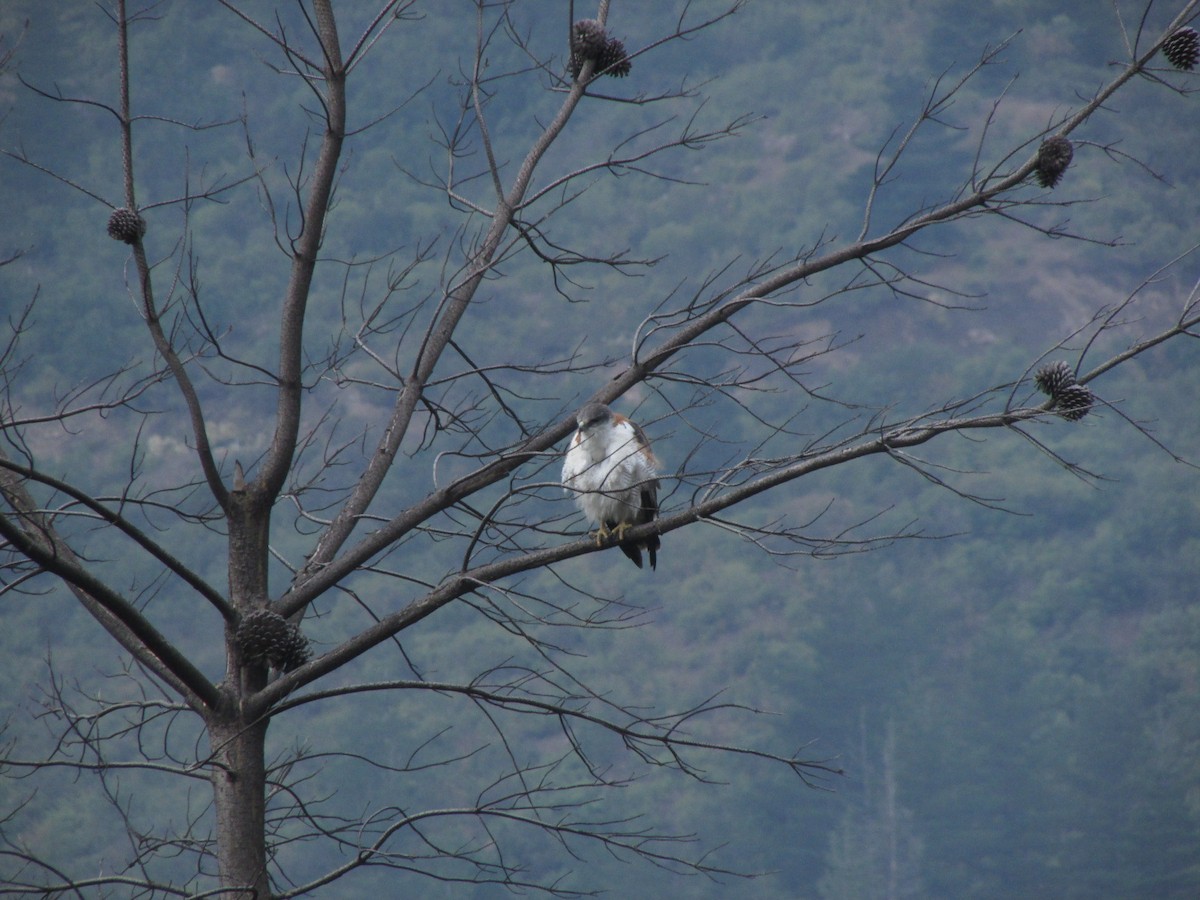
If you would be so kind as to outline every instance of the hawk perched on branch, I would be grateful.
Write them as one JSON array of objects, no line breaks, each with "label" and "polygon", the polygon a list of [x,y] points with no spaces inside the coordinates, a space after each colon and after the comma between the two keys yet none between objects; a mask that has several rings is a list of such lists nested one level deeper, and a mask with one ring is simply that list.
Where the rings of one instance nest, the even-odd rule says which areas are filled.
[{"label": "hawk perched on branch", "polygon": [[623,540],[627,528],[653,521],[658,513],[657,488],[657,462],[644,432],[639,426],[600,403],[588,403],[575,415],[578,427],[569,444],[562,472],[563,487],[573,495],[589,522],[597,525],[596,540],[598,545],[612,535],[628,558],[642,569],[642,548],[647,550],[651,568],[656,569],[656,554],[661,542],[657,535],[634,541]]}]

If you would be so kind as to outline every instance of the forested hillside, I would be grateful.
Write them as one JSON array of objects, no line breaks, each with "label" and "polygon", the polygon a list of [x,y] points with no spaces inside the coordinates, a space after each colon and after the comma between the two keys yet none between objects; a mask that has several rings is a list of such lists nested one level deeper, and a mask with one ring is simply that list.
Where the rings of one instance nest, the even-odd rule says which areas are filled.
[{"label": "forested hillside", "polygon": [[[754,712],[712,719],[718,744],[781,749],[828,766],[810,780],[757,759],[701,754],[701,778],[634,760],[618,735],[596,736],[594,767],[625,787],[593,815],[635,834],[646,824],[711,851],[712,876],[498,823],[490,835],[525,861],[529,881],[620,897],[791,898],[1196,898],[1200,882],[1200,343],[1184,335],[1089,381],[1099,402],[1080,422],[1049,414],[1006,429],[953,432],[918,448],[812,472],[719,516],[665,534],[656,572],[636,570],[616,550],[580,555],[505,581],[506,600],[583,604],[577,586],[623,604],[610,626],[555,632],[551,642],[601,707],[612,692],[643,715],[728,702]],[[546,362],[471,407],[496,435],[442,454],[431,426],[399,450],[422,465],[383,482],[381,507],[392,512],[449,483],[522,429],[563,418],[647,350],[677,298],[704,297],[785,260],[886,230],[967,192],[973,167],[1022,162],[1048,129],[1113,74],[1141,24],[1143,5],[1022,0],[890,3],[751,0],[724,22],[636,57],[628,77],[597,80],[595,91],[625,99],[694,90],[694,127],[729,133],[683,150],[560,187],[553,245],[654,262],[643,267],[550,265],[519,238],[485,278],[462,336],[464,364],[476,371],[513,365],[515,351]],[[1074,158],[1058,186],[1005,216],[977,215],[892,249],[901,285],[859,263],[806,277],[779,295],[793,308],[757,307],[612,404],[644,425],[662,462],[663,514],[690,504],[741,457],[762,421],[789,423],[763,443],[763,456],[955,407],[964,415],[1041,403],[1032,373],[1061,358],[1082,374],[1177,319],[1200,285],[1200,78],[1158,58],[1155,76],[1137,79],[1073,136]],[[280,249],[299,225],[267,199],[287,195],[292,154],[319,133],[317,103],[302,82],[283,87],[255,32],[218,4],[160,4],[130,31],[134,109],[203,128],[186,132],[148,120],[135,133],[147,253],[161,292],[203,300],[204,327],[229,355],[191,346],[220,414],[209,424],[221,465],[252,467],[270,451],[271,379],[228,362],[279,343],[274,311],[288,283]],[[117,124],[105,110],[46,97],[117,96],[115,28],[100,6],[17,1],[0,8],[0,32],[12,56],[0,79],[1,164],[0,302],[21,349],[4,357],[5,418],[37,418],[157,358],[139,311],[130,249],[104,232],[123,182]],[[306,360],[337,359],[381,284],[396,283],[398,297],[435,297],[450,249],[478,241],[439,190],[447,134],[471,117],[460,99],[478,37],[474,4],[420,4],[388,30],[348,95],[350,138],[320,255],[350,263],[317,267],[304,344]],[[78,877],[121,872],[133,850],[126,822],[176,834],[212,834],[206,783],[109,770],[107,777],[31,765],[54,751],[63,704],[147,696],[144,674],[64,590],[11,568],[0,585],[0,719],[8,764],[0,773],[0,882],[31,878],[31,856],[56,859]],[[407,690],[302,706],[272,722],[267,752],[297,785],[320,777],[329,828],[379,807],[440,810],[517,788],[488,781],[499,759],[525,761],[560,739],[559,724],[535,718],[503,732],[470,696]],[[447,684],[537,663],[515,650],[486,602],[476,597],[446,606],[332,675],[336,686],[408,677]],[[146,388],[136,452],[119,440],[115,417],[81,416],[27,442],[48,473],[96,492],[151,463],[186,474],[195,448],[177,396]],[[225,672],[220,620],[168,590],[160,567],[93,522],[78,528],[80,556],[165,618],[167,633],[214,682]],[[431,525],[418,552],[388,551],[370,566],[402,572],[393,596],[356,574],[303,620],[316,656],[460,562],[464,550]],[[602,147],[632,158],[679,130],[652,101],[586,106],[547,159],[573,170]],[[549,75],[529,65],[524,81],[489,84],[490,151],[511,168],[548,118]],[[313,896],[505,897],[506,888],[369,868],[315,890]],[[579,539],[584,529],[557,484],[562,443],[518,474],[550,545]],[[344,429],[300,448],[314,491],[341,491],[343,460],[369,455],[378,436],[347,413]],[[271,536],[273,590],[284,589],[323,518],[279,502]],[[540,3],[495,26],[566,66],[567,4]],[[294,885],[353,859],[355,847],[283,828],[279,847]],[[673,26],[665,5],[614,1],[606,25],[633,53]],[[183,562],[215,586],[225,585],[224,526],[211,520],[177,549]],[[378,387],[363,365],[313,380],[306,428],[342,422],[332,392],[356,381]],[[781,390],[745,335],[803,346],[802,390]],[[182,720],[137,752],[165,766],[199,750],[201,729]],[[144,527],[166,542],[193,495],[166,494]],[[415,856],[482,840],[466,826],[405,845]],[[911,138],[924,104],[989,59]],[[404,298],[381,356],[420,326]],[[354,412],[385,423],[392,396],[369,395]],[[1142,42],[1157,36],[1174,11],[1151,6]],[[487,62],[505,73],[526,64],[508,44]],[[429,416],[468,390],[447,377]],[[460,210],[491,189],[484,176],[465,185]],[[796,541],[754,540],[783,521]],[[433,749],[458,763],[453,777],[432,766]],[[181,869],[179,897],[206,888]],[[254,2],[250,14],[272,22],[273,6]],[[80,896],[122,896],[111,884]],[[1107,329],[1096,324],[1132,296]],[[278,21],[303,28],[290,6]],[[874,176],[903,147],[894,171]]]}]

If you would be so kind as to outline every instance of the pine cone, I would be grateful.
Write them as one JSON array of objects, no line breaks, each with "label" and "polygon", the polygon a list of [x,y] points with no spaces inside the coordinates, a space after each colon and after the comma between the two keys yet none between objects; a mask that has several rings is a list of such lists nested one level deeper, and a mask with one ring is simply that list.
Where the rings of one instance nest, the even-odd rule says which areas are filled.
[{"label": "pine cone", "polygon": [[582,59],[597,59],[604,50],[608,39],[605,29],[596,19],[583,19],[574,23],[572,30],[572,52]]},{"label": "pine cone", "polygon": [[626,56],[623,42],[617,39],[609,39],[596,62],[596,71],[615,77],[624,77],[628,75],[631,69],[631,62]]},{"label": "pine cone", "polygon": [[597,75],[602,72],[615,77],[623,77],[629,74],[632,63],[627,59],[623,43],[617,39],[609,38],[605,30],[595,19],[585,19],[576,22],[572,28],[571,52],[568,67],[572,77],[578,78],[585,62],[590,61],[595,62],[594,71]]},{"label": "pine cone", "polygon": [[239,624],[236,634],[236,639],[246,662],[264,662],[281,671],[289,671],[307,662],[311,655],[309,643],[299,629],[277,614],[264,608],[248,613]]},{"label": "pine cone", "polygon": [[1094,395],[1088,387],[1082,385],[1074,384],[1063,389],[1056,398],[1055,408],[1059,415],[1070,421],[1078,421],[1088,414],[1095,401]]},{"label": "pine cone", "polygon": [[290,632],[286,639],[279,645],[271,659],[272,665],[284,672],[288,672],[305,664],[311,657],[311,649],[308,641],[298,628],[289,625]]},{"label": "pine cone", "polygon": [[1161,48],[1167,59],[1175,68],[1186,71],[1191,71],[1200,59],[1200,36],[1194,28],[1184,27],[1173,33],[1163,44]]},{"label": "pine cone", "polygon": [[274,647],[285,638],[290,627],[286,620],[277,614],[267,609],[256,609],[243,617],[237,629],[236,640],[246,661],[260,661],[266,659]]},{"label": "pine cone", "polygon": [[143,218],[135,212],[125,207],[121,207],[114,210],[110,216],[107,227],[107,232],[110,237],[131,245],[146,233],[146,224]]},{"label": "pine cone", "polygon": [[1073,158],[1073,149],[1069,140],[1061,136],[1054,136],[1043,142],[1039,148],[1037,158],[1035,172],[1039,184],[1044,188],[1051,188],[1055,187]]},{"label": "pine cone", "polygon": [[1057,399],[1064,389],[1075,384],[1075,376],[1070,366],[1062,360],[1045,365],[1035,374],[1035,382],[1041,391],[1051,397]]}]

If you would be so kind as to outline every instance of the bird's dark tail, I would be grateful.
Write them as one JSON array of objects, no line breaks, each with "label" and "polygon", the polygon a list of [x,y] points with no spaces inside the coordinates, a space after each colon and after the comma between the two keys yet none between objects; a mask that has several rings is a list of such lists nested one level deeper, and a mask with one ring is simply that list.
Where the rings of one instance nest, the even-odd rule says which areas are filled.
[{"label": "bird's dark tail", "polygon": [[661,542],[658,536],[653,536],[645,541],[630,541],[619,544],[621,550],[639,569],[643,568],[642,548],[644,547],[648,554],[651,569],[656,570],[657,552],[661,546]]},{"label": "bird's dark tail", "polygon": [[[618,544],[621,550],[639,569],[643,568],[643,561],[640,542],[629,541]],[[654,560],[652,555],[651,560],[652,569],[654,566]]]}]

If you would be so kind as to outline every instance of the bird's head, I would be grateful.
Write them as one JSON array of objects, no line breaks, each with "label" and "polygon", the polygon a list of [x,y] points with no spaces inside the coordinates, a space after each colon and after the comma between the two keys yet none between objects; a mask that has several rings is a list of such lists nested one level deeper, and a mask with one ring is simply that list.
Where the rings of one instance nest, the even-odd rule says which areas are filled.
[{"label": "bird's head", "polygon": [[613,416],[612,412],[606,405],[596,402],[585,404],[576,415],[577,424],[580,430],[586,432],[591,432],[601,425],[611,421]]}]

